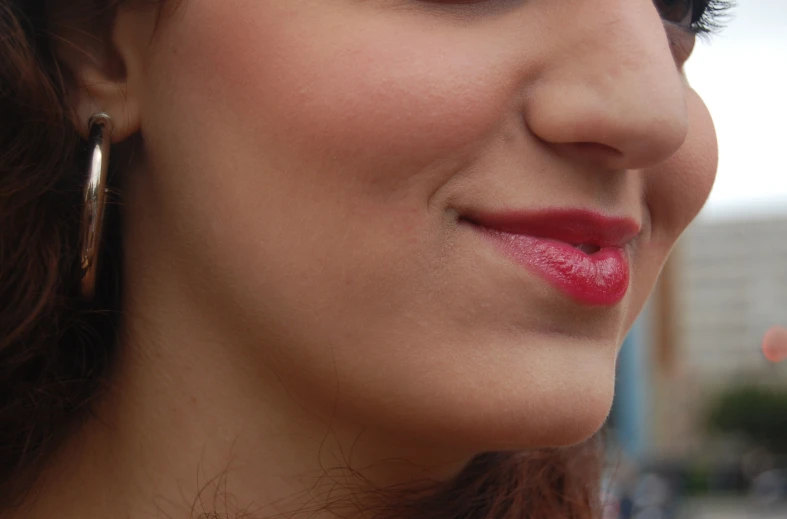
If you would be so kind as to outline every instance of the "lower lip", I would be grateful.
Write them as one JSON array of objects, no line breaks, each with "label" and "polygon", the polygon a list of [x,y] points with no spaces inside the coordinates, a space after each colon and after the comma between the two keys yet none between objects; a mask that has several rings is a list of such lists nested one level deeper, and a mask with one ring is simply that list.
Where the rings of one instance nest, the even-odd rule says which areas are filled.
[{"label": "lower lip", "polygon": [[628,263],[623,247],[605,247],[595,253],[587,254],[564,242],[518,234],[509,233],[475,226],[487,237],[507,256],[530,271],[535,273],[577,302],[593,306],[611,306],[620,302],[627,292],[630,276]]}]

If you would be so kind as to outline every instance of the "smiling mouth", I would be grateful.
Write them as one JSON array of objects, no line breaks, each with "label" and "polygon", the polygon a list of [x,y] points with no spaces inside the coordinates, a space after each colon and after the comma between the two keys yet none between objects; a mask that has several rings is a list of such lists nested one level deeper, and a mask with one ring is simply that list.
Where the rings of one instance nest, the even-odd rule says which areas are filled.
[{"label": "smiling mouth", "polygon": [[471,226],[491,242],[493,246],[514,262],[544,280],[577,303],[590,306],[611,306],[620,302],[627,292],[630,276],[629,263],[625,248],[640,232],[640,226],[635,220],[626,218],[611,218],[590,211],[572,210],[549,210],[551,211],[471,214],[460,218],[460,222]]}]

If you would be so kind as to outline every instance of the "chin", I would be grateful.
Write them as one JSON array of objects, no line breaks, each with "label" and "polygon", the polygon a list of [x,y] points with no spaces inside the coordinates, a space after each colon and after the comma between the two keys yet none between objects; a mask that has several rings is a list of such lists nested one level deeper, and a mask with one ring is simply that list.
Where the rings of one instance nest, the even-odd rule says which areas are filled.
[{"label": "chin", "polygon": [[510,440],[509,450],[517,450],[538,448],[571,446],[587,440],[599,431],[607,420],[611,409],[614,391],[604,383],[588,388],[575,387],[568,391],[545,398],[546,404],[542,410],[542,416],[522,416],[518,434]]},{"label": "chin", "polygon": [[614,395],[614,362],[610,361],[601,368],[602,360],[597,360],[596,365],[572,365],[563,370],[537,370],[517,379],[508,374],[505,382],[499,372],[496,385],[486,380],[453,387],[447,394],[451,397],[434,399],[429,406],[433,412],[423,416],[421,423],[432,429],[424,432],[443,447],[452,442],[458,450],[476,453],[488,451],[516,451],[542,448],[571,446],[587,440],[601,429],[609,415]]},{"label": "chin", "polygon": [[516,449],[569,446],[585,441],[600,430],[608,418],[614,397],[615,386],[616,348],[583,342],[574,345],[556,344],[554,349],[547,347],[544,355],[547,359],[538,370],[529,371],[529,377],[521,381],[518,388],[519,392],[506,406],[498,409],[501,416],[509,415],[509,429],[502,439],[509,443],[509,448]]},{"label": "chin", "polygon": [[582,442],[590,438],[602,428],[608,417],[612,406],[613,391],[601,391],[589,399],[587,394],[577,395],[575,401],[581,402],[582,406],[570,403],[565,406],[570,414],[556,420],[552,427],[546,427],[549,433],[541,437],[537,446],[546,447],[557,447],[574,445]]}]

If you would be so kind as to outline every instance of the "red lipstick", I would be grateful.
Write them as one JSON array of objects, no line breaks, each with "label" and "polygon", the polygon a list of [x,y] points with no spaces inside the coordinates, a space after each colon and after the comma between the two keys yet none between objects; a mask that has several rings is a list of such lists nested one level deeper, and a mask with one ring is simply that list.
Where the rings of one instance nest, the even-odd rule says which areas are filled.
[{"label": "red lipstick", "polygon": [[640,225],[633,219],[608,217],[591,211],[575,210],[549,210],[536,212],[515,212],[474,214],[466,216],[462,219],[472,224],[502,252],[514,261],[544,279],[579,303],[596,306],[610,306],[619,303],[625,295],[628,287],[630,275],[625,245],[640,233]]}]

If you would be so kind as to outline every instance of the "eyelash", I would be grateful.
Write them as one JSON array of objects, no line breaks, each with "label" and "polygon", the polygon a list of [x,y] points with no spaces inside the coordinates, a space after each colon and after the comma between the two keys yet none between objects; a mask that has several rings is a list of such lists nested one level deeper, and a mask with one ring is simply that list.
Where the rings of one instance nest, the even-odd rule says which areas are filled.
[{"label": "eyelash", "polygon": [[[730,16],[730,11],[736,6],[736,0],[693,0],[693,11],[689,23],[665,22],[681,29],[695,36],[704,37],[708,37],[721,31],[724,27]],[[430,3],[434,3],[438,4],[445,3],[472,4],[484,3],[490,0],[421,0]]]},{"label": "eyelash", "polygon": [[734,0],[699,0],[693,14],[691,23],[689,29],[693,34],[701,36],[714,34],[723,29],[725,23],[728,19],[731,11],[734,6]]}]

